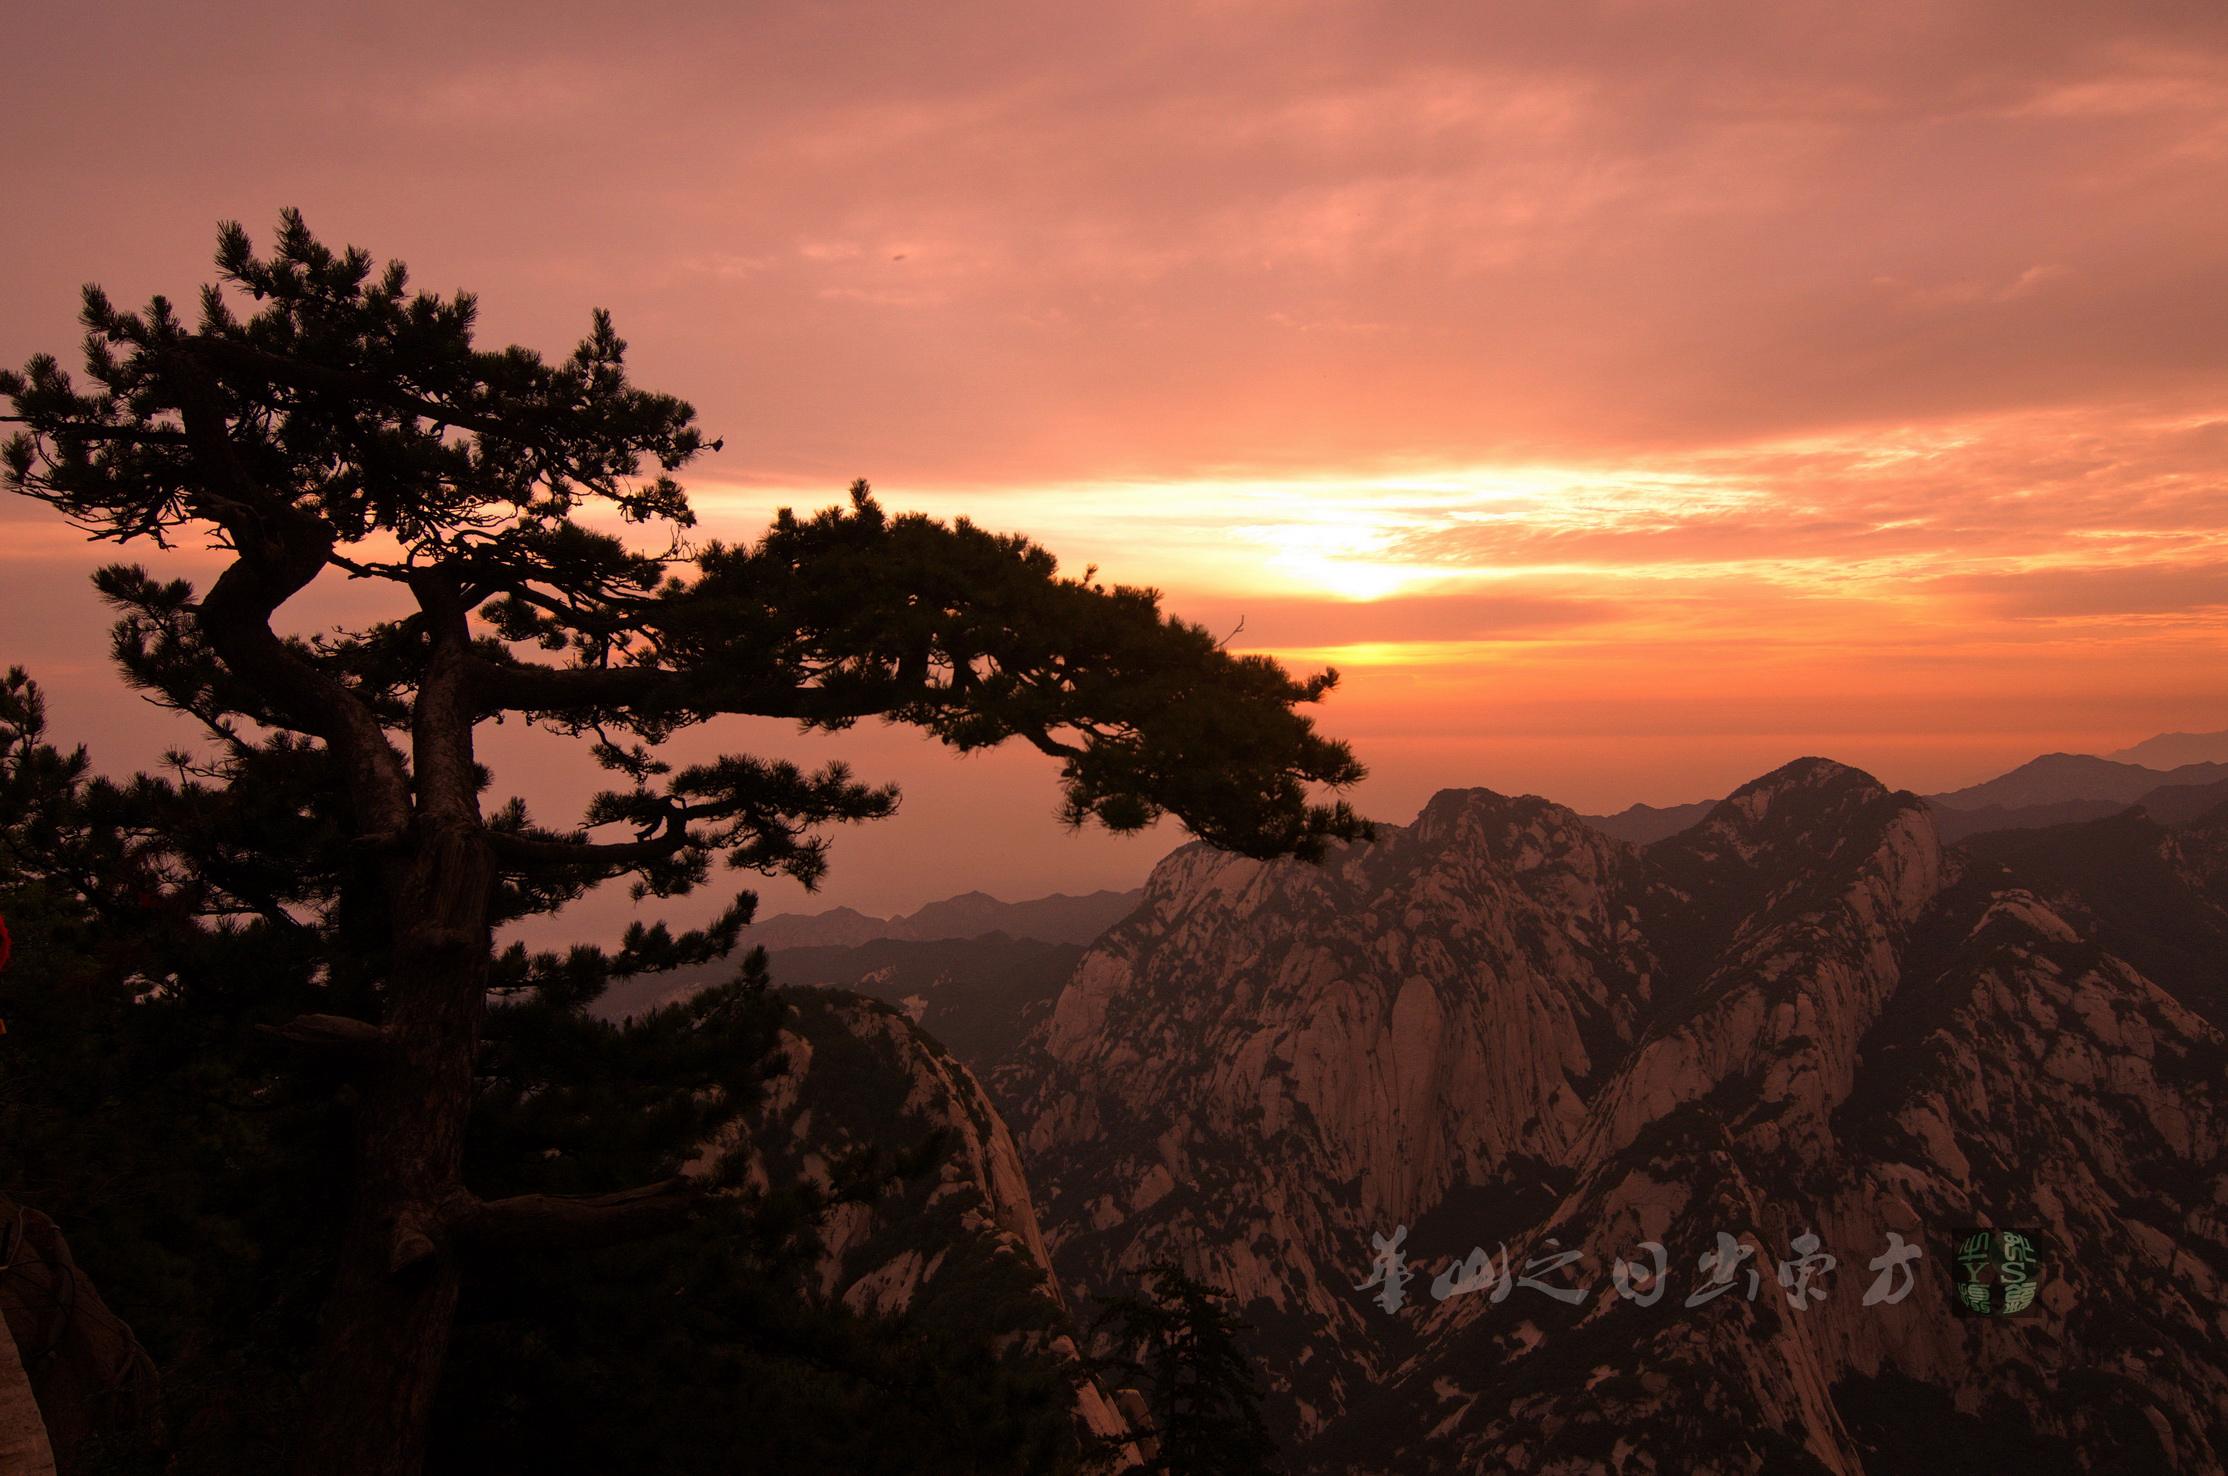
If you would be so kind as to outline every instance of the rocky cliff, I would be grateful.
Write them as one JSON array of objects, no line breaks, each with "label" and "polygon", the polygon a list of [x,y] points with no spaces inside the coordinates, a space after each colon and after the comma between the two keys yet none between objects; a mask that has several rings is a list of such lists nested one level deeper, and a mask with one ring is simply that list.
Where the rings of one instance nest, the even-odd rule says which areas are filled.
[{"label": "rocky cliff", "polygon": [[48,1216],[0,1194],[0,1474],[77,1476],[104,1468],[125,1451],[143,1451],[158,1442],[159,1401],[155,1366],[128,1326],[113,1313],[78,1264],[61,1230]]},{"label": "rocky cliff", "polygon": [[[1152,875],[1142,907],[1089,950],[1021,1057],[995,1080],[1028,1162],[1052,1259],[1072,1293],[1105,1287],[1162,1253],[1235,1292],[1270,1364],[1280,1423],[1303,1465],[1328,1472],[2219,1470],[2228,1452],[2228,1320],[2218,1296],[2228,1265],[2228,1100],[2219,961],[2228,813],[2166,833],[2139,814],[2099,822],[2158,875],[2131,887],[2082,827],[2032,832],[2017,855],[1945,849],[1925,804],[1840,765],[1805,759],[1743,787],[1692,828],[1642,850],[1545,801],[1475,790],[1440,793],[1413,823],[1314,867],[1179,850]],[[1962,1227],[2035,1231],[2045,1269],[2035,1306],[2021,1317],[1959,1317],[1952,1306],[1953,1234]]]},{"label": "rocky cliff", "polygon": [[741,1146],[745,1188],[760,1193],[806,1187],[839,1195],[818,1223],[809,1294],[865,1314],[901,1317],[949,1331],[981,1331],[1007,1353],[1025,1353],[1066,1371],[1078,1422],[1090,1435],[1122,1444],[1128,1437],[1127,1421],[1082,1364],[1018,1154],[1006,1126],[971,1072],[895,1006],[841,991],[785,990],[790,1012],[779,1043],[788,1064],[750,1116],[703,1156],[706,1164]]}]

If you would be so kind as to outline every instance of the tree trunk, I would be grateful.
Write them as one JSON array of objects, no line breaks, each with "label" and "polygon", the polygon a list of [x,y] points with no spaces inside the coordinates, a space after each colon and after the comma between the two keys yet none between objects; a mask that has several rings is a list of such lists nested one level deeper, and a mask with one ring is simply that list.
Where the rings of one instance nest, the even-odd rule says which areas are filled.
[{"label": "tree trunk", "polygon": [[494,875],[486,839],[477,822],[459,817],[421,836],[393,891],[395,941],[381,1049],[362,1070],[355,1124],[355,1186],[336,1281],[323,1315],[296,1468],[304,1476],[413,1476],[422,1467],[427,1426],[450,1337],[462,1277],[447,1222],[463,1199],[462,1158],[490,957],[489,907]]}]

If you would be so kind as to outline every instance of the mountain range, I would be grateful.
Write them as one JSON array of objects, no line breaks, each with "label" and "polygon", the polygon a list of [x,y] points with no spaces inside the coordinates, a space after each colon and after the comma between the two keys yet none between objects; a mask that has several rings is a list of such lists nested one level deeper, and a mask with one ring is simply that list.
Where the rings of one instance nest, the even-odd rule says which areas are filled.
[{"label": "mountain range", "polygon": [[912,913],[884,918],[843,906],[814,913],[776,913],[752,924],[749,941],[772,950],[806,947],[849,947],[881,939],[924,941],[971,938],[993,933],[1053,943],[1085,945],[1135,907],[1141,894],[1135,889],[1125,891],[1102,890],[1080,896],[1061,894],[1008,903],[977,890],[927,904]]},{"label": "mountain range", "polygon": [[[1141,905],[1142,889],[1005,901],[974,890],[886,919],[843,906],[815,913],[779,913],[752,925],[750,940],[768,948],[777,983],[850,989],[896,1006],[970,1062],[984,1069],[1003,1062],[1054,998],[1086,946]],[[2040,828],[2097,819],[2139,808],[2165,826],[2181,825],[2228,799],[2228,729],[2218,733],[2161,735],[2111,756],[2048,754],[1987,782],[1924,797],[1943,841],[1959,841],[1991,831]],[[1638,804],[1614,815],[1582,815],[1581,820],[1618,838],[1643,846],[1691,828],[1715,809],[1715,800],[1665,807]],[[605,1011],[622,1014],[695,986],[700,977],[647,978],[614,988]],[[2146,768],[2139,760],[2198,756],[2173,769]]]},{"label": "mountain range", "polygon": [[[2104,757],[2058,753],[2041,756],[1992,779],[1956,790],[1921,796],[1934,809],[1945,840],[1996,829],[2029,828],[2104,817],[2140,805],[2169,824],[2192,817],[2228,796],[2228,729],[2216,732],[2162,734]],[[771,915],[752,924],[750,940],[772,951],[855,947],[880,940],[931,942],[1005,934],[1011,939],[1083,946],[1136,908],[1143,892],[1134,888],[1006,901],[977,889],[926,904],[910,913],[881,917],[849,907]],[[1687,829],[1707,816],[1718,801],[1706,800],[1668,806],[1635,804],[1613,814],[1586,814],[1581,818],[1616,837],[1644,845]],[[841,975],[846,966],[823,954],[813,971]]]},{"label": "mountain range", "polygon": [[[2212,758],[2169,769],[2054,754],[1968,791],[1922,798],[1821,758],[1784,765],[1645,845],[1543,799],[1461,788],[1319,864],[1248,861],[1193,844],[1171,853],[1088,944],[991,933],[971,939],[886,937],[774,949],[772,967],[799,1005],[792,1052],[808,1069],[759,1122],[774,1179],[858,1150],[888,1120],[939,1127],[955,1145],[934,1187],[830,1228],[824,1289],[858,1306],[956,1308],[938,1268],[1003,1263],[1051,1309],[1014,1333],[1071,1360],[1079,1421],[1118,1443],[1135,1435],[1136,1394],[1101,1385],[1076,1344],[1090,1308],[1163,1257],[1231,1293],[1267,1379],[1269,1417],[1295,1473],[1571,1472],[2150,1472],[2223,1469],[2228,1443],[2228,787]],[[1961,1315],[1960,1256],[1975,1232],[2020,1234],[2038,1248],[2039,1288],[2021,1315]]]},{"label": "mountain range", "polygon": [[[1318,866],[1251,862],[1188,846],[1155,869],[1143,907],[1094,943],[1021,1053],[991,1080],[1029,1172],[1052,1261],[1072,1295],[1115,1286],[1151,1257],[1172,1254],[1236,1294],[1270,1372],[1279,1429],[1303,1471],[1886,1471],[2217,1470],[2228,1453],[2228,1324],[2218,1297],[2228,1266],[2228,1043],[2218,960],[2228,921],[2228,804],[2174,831],[2137,814],[1946,848],[1927,804],[1832,762],[1805,759],[1743,787],[1681,835],[1638,848],[1541,799],[1444,791],[1413,822]],[[2043,1245],[2047,1270],[2028,1318],[1960,1317],[1950,1292],[1960,1229],[2018,1229]],[[1662,1247],[1669,1296],[1644,1306],[1614,1291],[1616,1261]],[[1390,1242],[1411,1258],[1393,1306],[1373,1273]]]}]

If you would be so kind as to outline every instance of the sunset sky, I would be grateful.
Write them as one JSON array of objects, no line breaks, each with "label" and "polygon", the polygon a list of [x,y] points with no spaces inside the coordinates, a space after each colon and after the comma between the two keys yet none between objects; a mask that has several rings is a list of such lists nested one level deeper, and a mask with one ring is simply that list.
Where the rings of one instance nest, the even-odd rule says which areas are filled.
[{"label": "sunset sky", "polygon": [[[2048,749],[2109,751],[2161,731],[2228,728],[2228,10],[2216,3],[1290,4],[1183,5],[245,6],[121,3],[9,8],[9,208],[0,217],[0,360],[72,349],[77,284],[190,298],[224,216],[264,233],[293,204],[320,234],[410,261],[422,285],[479,292],[484,339],[568,349],[594,305],[613,309],[642,383],[688,397],[724,445],[690,479],[708,532],[746,537],[780,504],[820,505],[863,474],[888,503],[1024,531],[1256,649],[1346,673],[1319,719],[1372,765],[1362,807],[1404,821],[1434,788],[1474,783],[1597,809],[1710,796],[1795,755],[1823,752],[1920,791],[1975,781]],[[1012,897],[1135,883],[1174,832],[1119,842],[1060,833],[1048,763],[1021,753],[954,761],[904,733],[806,745],[776,726],[735,724],[712,738],[802,757],[835,750],[909,790],[901,818],[840,840],[824,898],[886,912],[975,885]],[[174,737],[107,672],[87,547],[42,507],[0,505],[0,655],[47,682],[60,726],[111,768],[147,763]],[[562,764],[512,781],[555,807]]]}]

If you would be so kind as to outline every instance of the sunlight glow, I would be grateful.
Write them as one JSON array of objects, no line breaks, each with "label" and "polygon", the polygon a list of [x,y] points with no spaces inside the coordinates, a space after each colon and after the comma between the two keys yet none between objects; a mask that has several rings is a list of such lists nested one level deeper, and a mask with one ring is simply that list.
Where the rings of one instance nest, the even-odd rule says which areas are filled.
[{"label": "sunlight glow", "polygon": [[[2189,440],[2215,434],[2216,422],[2164,416],[2101,419],[2071,410],[1823,434],[1592,463],[1373,468],[1276,476],[1252,472],[1046,486],[880,487],[885,505],[1025,533],[1056,552],[1070,571],[1096,564],[1101,579],[1164,589],[1171,612],[1228,630],[1231,647],[1453,691],[1456,683],[1532,686],[1552,670],[1583,671],[1618,693],[1671,692],[1691,673],[1712,691],[1722,679],[1754,683],[1759,701],[1817,687],[1828,666],[1900,671],[1913,688],[1945,671],[1973,684],[2004,662],[2055,691],[2049,665],[2119,651],[2130,679],[2228,653],[2228,542],[2215,483],[2193,472]],[[832,490],[728,483],[697,488],[706,531],[747,537],[785,503],[806,510],[835,500]],[[1650,659],[1605,676],[1596,663],[1646,651]]]},{"label": "sunlight glow", "polygon": [[[882,490],[886,506],[948,517],[964,513],[993,526],[1025,532],[1071,561],[1099,563],[1107,577],[1188,588],[1320,597],[1359,602],[1450,588],[1540,566],[1533,558],[1518,566],[1465,557],[1464,542],[1517,534],[1537,541],[1664,529],[1735,514],[1766,495],[1756,488],[1696,473],[1635,468],[1526,466],[1457,468],[1407,473],[1305,474],[1287,478],[1207,477],[1088,484],[1071,488],[997,487]],[[714,483],[692,494],[708,526],[737,532],[786,504],[803,510],[835,501],[830,491]]]}]

